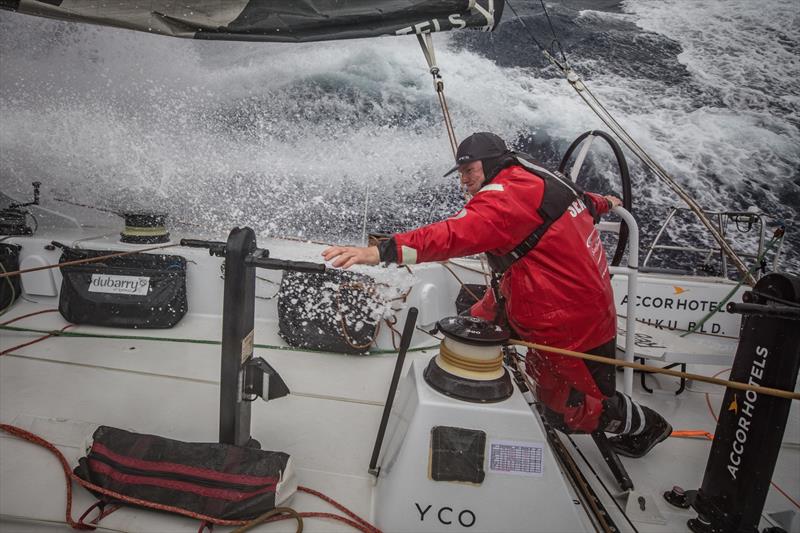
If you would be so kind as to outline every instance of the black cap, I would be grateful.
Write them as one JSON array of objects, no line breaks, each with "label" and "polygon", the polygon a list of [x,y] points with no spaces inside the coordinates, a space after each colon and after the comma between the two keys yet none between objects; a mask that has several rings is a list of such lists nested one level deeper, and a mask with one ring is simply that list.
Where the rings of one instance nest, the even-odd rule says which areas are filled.
[{"label": "black cap", "polygon": [[456,165],[443,176],[447,176],[457,170],[459,166],[473,161],[499,157],[509,152],[508,148],[502,138],[490,132],[479,132],[473,134],[466,138],[459,144],[456,155]]}]

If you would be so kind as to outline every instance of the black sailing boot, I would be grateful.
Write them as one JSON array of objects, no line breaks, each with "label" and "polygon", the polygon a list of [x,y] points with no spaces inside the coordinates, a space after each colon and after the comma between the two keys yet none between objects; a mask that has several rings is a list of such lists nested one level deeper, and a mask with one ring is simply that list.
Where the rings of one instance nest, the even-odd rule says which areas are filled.
[{"label": "black sailing boot", "polygon": [[637,431],[621,434],[608,439],[611,446],[618,454],[634,458],[638,458],[645,455],[657,444],[669,437],[672,432],[672,427],[661,415],[649,408],[644,406],[639,406],[644,414],[644,427]]}]

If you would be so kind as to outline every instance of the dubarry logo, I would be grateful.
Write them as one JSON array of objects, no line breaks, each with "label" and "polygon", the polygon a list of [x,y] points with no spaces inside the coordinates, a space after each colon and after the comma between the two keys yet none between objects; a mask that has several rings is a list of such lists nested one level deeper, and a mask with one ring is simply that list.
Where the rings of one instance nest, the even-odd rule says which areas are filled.
[{"label": "dubarry logo", "polygon": [[148,294],[150,277],[128,276],[101,274],[92,274],[88,289],[90,292],[116,294],[135,295],[143,296]]}]

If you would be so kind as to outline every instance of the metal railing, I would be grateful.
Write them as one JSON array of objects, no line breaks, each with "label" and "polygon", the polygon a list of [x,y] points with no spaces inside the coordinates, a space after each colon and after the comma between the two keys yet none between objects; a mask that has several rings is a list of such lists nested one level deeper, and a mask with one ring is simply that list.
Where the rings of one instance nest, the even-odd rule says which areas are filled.
[{"label": "metal railing", "polygon": [[[738,252],[739,257],[757,259],[762,256],[765,248],[765,214],[746,211],[704,211],[708,218],[715,220],[718,231],[724,238],[730,224],[735,224],[737,229],[743,233],[751,232],[755,228],[758,232],[758,244],[756,252]],[[677,245],[659,244],[668,226],[679,213],[692,211],[690,209],[676,206],[671,208],[664,222],[658,231],[645,256],[642,267],[647,267],[654,253],[659,250],[706,254],[702,264],[707,266],[714,255],[719,255],[721,273],[723,277],[730,279],[728,257],[722,248],[717,246],[707,247],[700,247],[685,245]],[[776,270],[780,260],[782,245],[782,240],[775,251],[772,262],[772,270]],[[741,224],[746,224],[746,229],[742,230]]]},{"label": "metal railing", "polygon": [[[627,305],[625,355],[625,361],[633,363],[635,352],[636,315],[636,308],[638,285],[639,261],[639,227],[632,214],[622,207],[616,207],[611,211],[621,217],[628,227],[628,253],[627,266],[609,266],[610,274],[621,274],[627,276]],[[626,367],[623,372],[623,392],[628,395],[632,395],[633,368]],[[602,231],[607,231],[619,233],[620,223],[602,223],[597,226]]]}]

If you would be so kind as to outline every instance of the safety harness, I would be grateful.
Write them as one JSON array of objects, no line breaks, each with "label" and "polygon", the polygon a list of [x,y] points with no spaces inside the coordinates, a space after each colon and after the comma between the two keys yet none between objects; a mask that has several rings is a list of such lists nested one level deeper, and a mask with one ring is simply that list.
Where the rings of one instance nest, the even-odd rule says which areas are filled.
[{"label": "safety harness", "polygon": [[494,171],[494,175],[504,168],[515,165],[521,166],[544,181],[544,190],[542,200],[537,211],[543,222],[510,252],[500,255],[487,252],[487,259],[492,271],[491,286],[498,310],[495,320],[496,323],[503,323],[509,326],[506,311],[506,300],[500,290],[500,282],[507,271],[514,263],[534,249],[546,232],[568,209],[577,200],[583,201],[596,223],[598,217],[594,204],[578,186],[561,173],[548,170],[542,167],[526,154],[512,152],[509,156],[502,160]]}]

